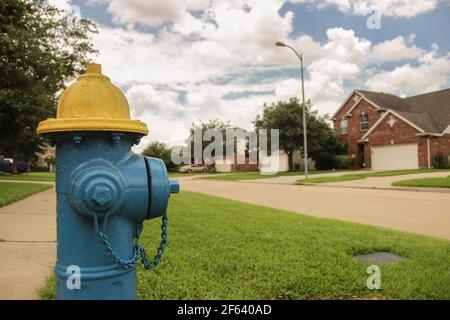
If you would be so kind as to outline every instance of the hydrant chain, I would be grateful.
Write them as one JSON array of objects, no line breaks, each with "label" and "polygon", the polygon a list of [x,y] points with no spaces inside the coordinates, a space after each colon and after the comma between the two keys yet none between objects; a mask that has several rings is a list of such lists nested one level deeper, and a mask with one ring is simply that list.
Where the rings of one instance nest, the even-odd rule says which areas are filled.
[{"label": "hydrant chain", "polygon": [[107,223],[108,215],[109,214],[105,214],[105,216],[102,227],[102,231],[99,230],[98,217],[96,213],[94,213],[94,225],[96,232],[99,236],[103,244],[106,248],[107,255],[111,257],[113,261],[119,265],[124,269],[128,269],[136,267],[139,261],[139,257],[135,246],[133,249],[133,257],[129,260],[123,260],[117,255],[113,249],[111,244],[108,239],[107,235],[105,233]]},{"label": "hydrant chain", "polygon": [[133,256],[134,257],[129,260],[124,260],[119,257],[113,250],[111,245],[107,237],[104,233],[100,232],[99,235],[101,237],[102,241],[106,248],[106,253],[111,257],[114,262],[118,264],[124,269],[128,269],[136,267],[139,261],[139,257],[135,248],[133,250]]},{"label": "hydrant chain", "polygon": [[[168,224],[169,220],[167,214],[164,214],[162,218],[161,233],[161,241],[156,254],[151,261],[148,260],[145,248],[138,242],[139,236],[136,239],[136,244],[138,248],[138,253],[140,256],[145,269],[150,269],[154,268],[159,264],[162,259],[165,249],[168,244]],[[141,230],[143,228],[137,228]]]},{"label": "hydrant chain", "polygon": [[164,214],[162,218],[161,231],[161,240],[155,256],[151,261],[148,260],[146,250],[139,242],[140,234],[142,231],[142,224],[138,225],[136,229],[135,240],[134,238],[135,244],[133,248],[133,256],[130,260],[125,260],[119,257],[113,249],[111,243],[110,243],[106,234],[106,227],[108,218],[108,214],[105,214],[104,220],[102,226],[102,231],[99,230],[98,216],[95,212],[93,213],[94,219],[94,225],[96,232],[99,236],[102,243],[106,248],[105,252],[112,260],[124,269],[128,269],[136,267],[139,261],[139,257],[140,257],[145,269],[151,269],[156,267],[161,262],[165,249],[168,244],[168,224],[169,220],[167,214]]}]

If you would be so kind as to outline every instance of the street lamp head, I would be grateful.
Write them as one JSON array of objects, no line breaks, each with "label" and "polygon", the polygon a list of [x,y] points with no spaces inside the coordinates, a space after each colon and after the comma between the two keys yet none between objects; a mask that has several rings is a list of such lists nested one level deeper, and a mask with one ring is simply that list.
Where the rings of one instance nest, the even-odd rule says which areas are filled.
[{"label": "street lamp head", "polygon": [[282,42],[276,42],[275,45],[281,47],[285,47],[286,45]]}]

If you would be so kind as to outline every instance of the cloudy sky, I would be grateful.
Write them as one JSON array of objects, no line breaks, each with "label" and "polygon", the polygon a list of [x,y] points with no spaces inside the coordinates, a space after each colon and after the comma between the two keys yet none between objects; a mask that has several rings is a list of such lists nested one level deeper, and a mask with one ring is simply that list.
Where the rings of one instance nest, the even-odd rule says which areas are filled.
[{"label": "cloudy sky", "polygon": [[[125,92],[131,106],[133,117],[146,121],[151,133],[143,141],[141,147],[154,139],[173,145],[183,142],[193,121],[219,119],[250,130],[253,121],[264,105],[300,94],[299,67],[295,55],[287,49],[274,46],[275,42],[280,40],[290,44],[303,53],[306,71],[305,95],[321,114],[332,114],[352,91],[358,88],[392,93],[404,96],[417,94],[450,87],[450,0],[183,0],[50,0],[51,3],[97,22],[99,33],[92,40],[100,54],[93,59],[102,64],[104,73]],[[372,21],[374,8],[381,13],[380,29],[369,28],[366,20]]]}]

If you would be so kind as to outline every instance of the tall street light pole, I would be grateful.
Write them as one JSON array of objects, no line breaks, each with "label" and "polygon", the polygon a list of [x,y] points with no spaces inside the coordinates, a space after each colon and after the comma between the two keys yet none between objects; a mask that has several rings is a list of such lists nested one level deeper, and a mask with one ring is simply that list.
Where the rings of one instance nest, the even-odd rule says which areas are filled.
[{"label": "tall street light pole", "polygon": [[303,61],[303,59],[302,54],[299,54],[292,46],[284,44],[283,42],[276,42],[276,46],[290,48],[296,55],[299,59],[300,60],[301,72],[302,97],[302,102],[303,124],[303,134],[304,156],[304,171],[305,179],[308,179],[308,155],[307,136],[306,113],[306,109],[304,87]]}]

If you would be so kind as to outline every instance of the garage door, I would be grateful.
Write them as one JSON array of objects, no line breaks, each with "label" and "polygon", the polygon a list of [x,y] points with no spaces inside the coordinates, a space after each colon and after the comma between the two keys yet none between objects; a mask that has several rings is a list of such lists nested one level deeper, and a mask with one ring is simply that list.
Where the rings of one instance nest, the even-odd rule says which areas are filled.
[{"label": "garage door", "polygon": [[402,144],[398,145],[373,147],[372,148],[372,170],[385,170],[408,169],[418,169],[418,148],[417,144]]}]

